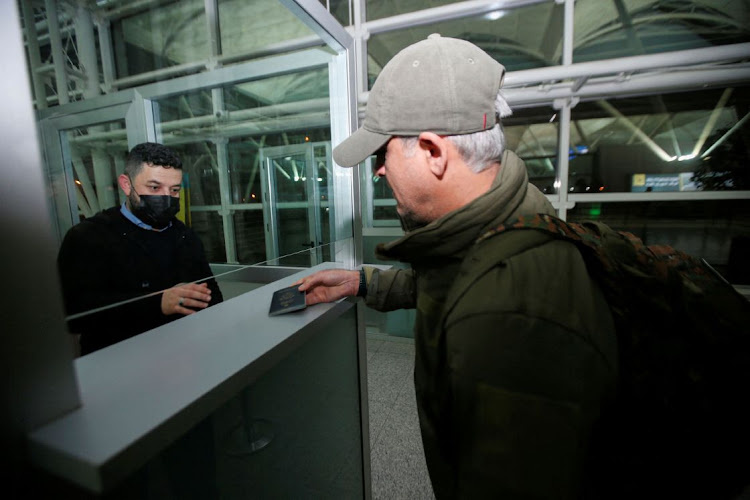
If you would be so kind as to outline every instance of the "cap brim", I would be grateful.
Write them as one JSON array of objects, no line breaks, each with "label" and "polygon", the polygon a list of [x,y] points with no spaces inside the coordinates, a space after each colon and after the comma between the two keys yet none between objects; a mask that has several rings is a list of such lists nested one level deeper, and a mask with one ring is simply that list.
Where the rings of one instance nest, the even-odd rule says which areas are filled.
[{"label": "cap brim", "polygon": [[362,127],[333,149],[333,158],[336,163],[343,167],[352,167],[360,163],[380,149],[393,136],[379,133],[372,132]]}]

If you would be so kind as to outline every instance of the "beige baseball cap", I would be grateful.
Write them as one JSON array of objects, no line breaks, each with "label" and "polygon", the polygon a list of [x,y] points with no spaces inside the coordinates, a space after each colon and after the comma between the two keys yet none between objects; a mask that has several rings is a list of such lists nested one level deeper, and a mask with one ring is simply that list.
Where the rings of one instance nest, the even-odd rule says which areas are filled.
[{"label": "beige baseball cap", "polygon": [[504,80],[505,68],[477,46],[467,41],[432,34],[427,39],[408,46],[393,57],[382,70],[370,92],[363,126],[333,150],[333,158],[339,166],[351,167],[363,161],[383,146],[392,136],[416,136],[426,131],[444,135],[456,135],[472,133],[491,128],[497,123],[495,100]]}]

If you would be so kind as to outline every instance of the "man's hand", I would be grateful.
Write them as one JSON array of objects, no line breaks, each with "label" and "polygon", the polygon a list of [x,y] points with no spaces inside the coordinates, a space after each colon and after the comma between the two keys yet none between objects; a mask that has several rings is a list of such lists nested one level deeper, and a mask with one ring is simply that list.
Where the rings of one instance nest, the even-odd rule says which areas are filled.
[{"label": "man's hand", "polygon": [[206,283],[195,284],[191,283],[188,284],[181,284],[166,290],[162,293],[161,308],[164,315],[179,314],[188,315],[197,312],[195,309],[203,309],[207,307],[211,299],[211,291]]},{"label": "man's hand", "polygon": [[299,285],[299,291],[306,291],[306,304],[311,305],[324,302],[332,302],[348,296],[352,296],[356,295],[359,287],[359,279],[360,275],[359,271],[353,271],[336,269],[320,271],[304,278],[294,284]]}]

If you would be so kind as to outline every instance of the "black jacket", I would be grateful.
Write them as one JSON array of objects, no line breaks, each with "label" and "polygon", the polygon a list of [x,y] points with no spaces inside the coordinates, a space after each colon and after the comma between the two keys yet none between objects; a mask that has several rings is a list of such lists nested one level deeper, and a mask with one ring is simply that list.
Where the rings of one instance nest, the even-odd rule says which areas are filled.
[{"label": "black jacket", "polygon": [[72,315],[140,297],[144,297],[124,304],[70,320],[68,324],[71,333],[81,334],[81,354],[89,353],[180,318],[180,314],[165,316],[161,310],[161,291],[177,284],[205,279],[212,292],[211,305],[221,302],[223,298],[206,259],[202,243],[195,233],[181,222],[173,218],[171,227],[162,233],[151,232],[138,227],[122,215],[118,206],[101,212],[70,229],[64,239],[58,255],[58,264],[67,314]]}]

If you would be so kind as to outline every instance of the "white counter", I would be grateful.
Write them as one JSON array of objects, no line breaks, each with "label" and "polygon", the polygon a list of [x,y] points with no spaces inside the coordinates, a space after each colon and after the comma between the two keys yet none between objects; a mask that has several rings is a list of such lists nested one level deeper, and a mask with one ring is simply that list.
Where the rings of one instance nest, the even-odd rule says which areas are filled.
[{"label": "white counter", "polygon": [[339,266],[334,263],[326,263],[289,276],[202,311],[76,360],[75,367],[82,403],[80,408],[38,429],[29,435],[30,457],[36,465],[92,491],[101,492],[132,473],[169,444],[285,357],[308,338],[354,306],[354,300],[312,306],[303,311],[272,317],[267,315],[272,293],[317,270]]}]

